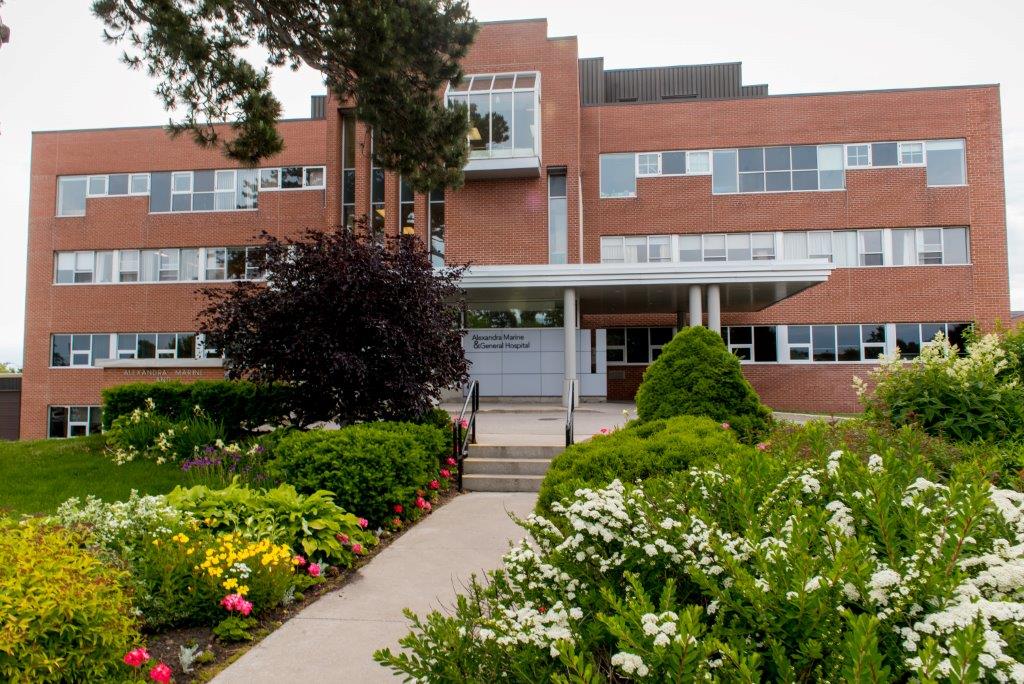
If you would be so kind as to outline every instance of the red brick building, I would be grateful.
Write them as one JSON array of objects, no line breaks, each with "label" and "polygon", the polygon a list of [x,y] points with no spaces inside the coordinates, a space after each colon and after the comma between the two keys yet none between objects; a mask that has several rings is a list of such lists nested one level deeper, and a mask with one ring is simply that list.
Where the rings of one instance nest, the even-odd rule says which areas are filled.
[{"label": "red brick building", "polygon": [[36,133],[33,140],[24,375],[21,434],[25,438],[85,433],[96,428],[101,388],[136,379],[220,377],[222,360],[195,334],[200,288],[219,281],[261,277],[253,238],[261,229],[285,236],[309,227],[331,228],[367,213],[374,229],[386,234],[413,231],[429,244],[436,263],[472,263],[467,277],[466,349],[485,396],[557,396],[565,394],[571,377],[584,397],[630,398],[646,366],[679,326],[699,323],[720,330],[764,400],[778,410],[856,411],[850,378],[865,374],[881,352],[913,354],[939,330],[957,340],[968,323],[987,328],[1010,318],[999,88],[993,85],[819,94],[769,95],[766,85],[743,85],[740,63],[606,71],[600,58],[580,59],[575,37],[549,38],[545,20],[485,23],[464,65],[467,78],[447,89],[446,98],[469,105],[471,156],[463,189],[422,196],[372,164],[372,134],[334,100],[314,96],[310,119],[282,121],[285,151],[259,169],[239,169],[217,153],[168,137],[161,127]]}]

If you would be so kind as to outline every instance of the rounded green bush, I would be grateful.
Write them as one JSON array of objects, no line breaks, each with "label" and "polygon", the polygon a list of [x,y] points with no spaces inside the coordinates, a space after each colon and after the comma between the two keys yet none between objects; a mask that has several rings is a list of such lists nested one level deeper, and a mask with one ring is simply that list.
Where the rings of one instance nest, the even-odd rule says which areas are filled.
[{"label": "rounded green bush", "polygon": [[125,590],[126,576],[124,572],[107,565],[83,548],[80,536],[66,529],[32,521],[22,524],[0,518],[0,682],[96,682],[117,680],[125,675],[121,657],[138,643],[139,636],[132,618],[132,606]]},{"label": "rounded green bush", "polygon": [[726,430],[718,423],[705,417],[679,416],[674,418],[635,423],[607,435],[598,435],[587,441],[571,446],[552,461],[541,487],[537,507],[539,513],[548,515],[552,503],[572,495],[580,487],[601,487],[615,479],[631,482],[685,470],[696,462],[715,462],[728,455],[751,452],[749,448],[738,443],[733,430]]},{"label": "rounded green bush", "polygon": [[324,489],[333,493],[337,505],[378,525],[393,515],[392,508],[396,503],[406,504],[415,498],[415,492],[436,475],[440,456],[446,445],[444,432],[430,425],[380,422],[353,425],[337,430],[294,431],[286,435],[273,446],[273,457],[268,466],[269,477],[290,483],[303,493],[310,494]]},{"label": "rounded green bush", "polygon": [[755,443],[765,434],[771,423],[771,411],[761,403],[757,394],[743,375],[738,358],[729,351],[719,334],[700,325],[683,329],[663,348],[661,354],[647,369],[636,396],[637,412],[640,419],[646,421],[682,415],[706,416],[716,421],[729,423],[743,442]]}]

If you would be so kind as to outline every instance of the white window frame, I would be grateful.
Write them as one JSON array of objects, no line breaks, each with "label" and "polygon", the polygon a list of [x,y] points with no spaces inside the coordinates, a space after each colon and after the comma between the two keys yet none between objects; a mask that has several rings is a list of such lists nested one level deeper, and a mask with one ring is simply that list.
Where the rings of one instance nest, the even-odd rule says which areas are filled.
[{"label": "white window frame", "polygon": [[[686,175],[702,176],[707,175],[711,175],[712,171],[712,155],[710,150],[695,150],[686,152]],[[705,171],[691,171],[691,158],[698,155],[705,155],[707,170]]]},{"label": "white window frame", "polygon": [[[642,152],[635,155],[635,173],[637,177],[649,177],[661,175],[661,152]],[[649,170],[652,159],[654,163],[654,170],[643,171],[645,162]]]},{"label": "white window frame", "polygon": [[[109,178],[107,174],[101,174],[99,175],[91,175],[87,177],[86,194],[86,198],[105,197],[109,186]],[[102,192],[92,192],[92,185],[94,180],[98,181],[102,180],[103,188]]]},{"label": "white window frame", "polygon": [[[89,183],[88,176],[78,175],[74,176],[60,176],[57,180],[57,194],[56,217],[62,218],[65,217],[80,217],[86,215],[87,201],[89,197],[88,190]],[[61,213],[62,202],[64,193],[64,182],[85,181],[86,187],[85,197],[86,203],[81,212],[69,213]]]},{"label": "white window frame", "polygon": [[[813,325],[809,324],[788,324],[786,325],[777,327],[784,327],[786,332],[784,348],[786,353],[786,357],[784,363],[797,364],[808,364],[813,363]],[[789,333],[790,329],[796,327],[808,327],[808,342],[791,342],[789,338]],[[793,348],[805,348],[807,351],[807,359],[792,359],[792,353]]]},{"label": "white window frame", "polygon": [[[737,160],[736,170],[736,190],[732,192],[715,192],[712,182],[712,194],[718,196],[745,195],[776,194],[812,192],[846,192],[846,154],[844,145],[840,143],[821,143],[804,145],[793,144],[789,145],[777,145],[755,146],[740,148],[720,148],[711,152],[734,152]],[[767,174],[772,172],[765,170],[764,158],[767,149],[778,147],[793,147],[816,147],[816,165],[817,183],[818,187],[814,189],[792,189],[792,173],[802,171],[811,171],[811,169],[792,169],[792,161],[789,171],[791,185],[790,189],[779,190],[740,191],[740,180],[745,175],[763,175],[767,183]],[[743,149],[760,149],[762,153],[762,171],[743,172],[739,170],[739,152]],[[821,169],[821,151],[822,147],[839,147],[841,152],[842,163],[839,169]],[[842,187],[836,188],[821,188],[822,173],[829,171],[840,171],[844,174]]]},{"label": "white window frame", "polygon": [[[878,363],[878,358],[868,359],[866,353],[868,349],[875,349],[880,348],[882,354],[888,353],[888,340],[889,336],[888,327],[884,324],[860,324],[861,359],[860,363]],[[864,337],[865,328],[875,328],[877,327],[882,328],[885,339],[881,342],[865,342]]]},{"label": "white window frame", "polygon": [[[898,144],[898,158],[900,167],[924,167],[926,164],[926,159],[925,146],[923,141],[900,141]],[[904,161],[905,148],[914,145],[919,146],[919,152],[922,159],[918,162],[908,162]]]},{"label": "white window frame", "polygon": [[927,170],[926,171],[926,187],[966,187],[968,184],[968,174],[966,140],[962,138],[944,138],[924,141],[924,165],[927,169],[928,143],[958,142],[962,144],[963,164],[963,182],[958,184],[942,184],[932,185],[927,182]]},{"label": "white window frame", "polygon": [[[66,439],[71,437],[71,431],[73,426],[84,426],[86,436],[93,434],[90,427],[93,411],[102,411],[102,407],[97,405],[75,405],[54,404],[47,405],[46,422],[48,439]],[[65,434],[61,437],[55,437],[50,435],[51,418],[51,409],[60,408],[65,410],[67,415],[65,427]],[[72,409],[81,409],[83,408],[87,410],[87,419],[85,423],[71,420],[71,413]]]},{"label": "white window frame", "polygon": [[[886,246],[885,233],[884,229],[862,229],[857,231],[857,257],[858,267],[875,267],[886,266],[891,259],[887,258],[886,251]],[[876,232],[880,234],[881,242],[879,251],[873,251],[869,252],[865,250],[865,234]],[[878,254],[881,256],[881,264],[866,264],[864,261],[866,256]]]},{"label": "white window frame", "polygon": [[[451,106],[452,101],[451,97],[466,99],[467,109],[467,117],[469,117],[468,96],[472,94],[480,95],[486,93],[489,97],[489,111],[493,112],[493,107],[490,103],[494,93],[513,93],[513,113],[508,125],[511,132],[515,129],[515,116],[514,93],[532,92],[534,117],[533,146],[532,154],[528,155],[517,154],[514,141],[509,154],[500,154],[506,150],[471,150],[469,159],[521,158],[535,156],[540,158],[543,147],[541,138],[542,128],[541,96],[542,80],[540,71],[523,70],[522,71],[465,74],[460,81],[467,83],[466,90],[453,91],[451,81],[446,86],[443,99],[447,106]],[[512,88],[493,88],[494,81],[498,78],[512,78]],[[472,90],[474,79],[489,79],[491,84],[487,89]],[[518,86],[519,76],[527,77],[532,76],[535,82],[530,86]],[[492,125],[489,118],[488,126]]]},{"label": "white window frame", "polygon": [[[844,151],[845,157],[844,162],[846,169],[862,169],[871,167],[871,143],[850,143],[844,145]],[[859,148],[861,147],[866,148],[866,162],[862,164],[861,163],[853,164],[850,163],[850,156],[851,148]]]},{"label": "white window frame", "polygon": [[[150,187],[150,174],[148,173],[133,173],[129,174],[129,196],[148,196]],[[145,191],[138,191],[134,190],[136,179],[144,179],[145,183]]]},{"label": "white window frame", "polygon": [[[736,349],[745,349],[748,353],[748,358],[739,357],[741,363],[754,362],[753,325],[727,325],[729,342],[728,347],[729,351],[735,355]],[[746,328],[750,334],[750,343],[733,344],[733,329]]]}]

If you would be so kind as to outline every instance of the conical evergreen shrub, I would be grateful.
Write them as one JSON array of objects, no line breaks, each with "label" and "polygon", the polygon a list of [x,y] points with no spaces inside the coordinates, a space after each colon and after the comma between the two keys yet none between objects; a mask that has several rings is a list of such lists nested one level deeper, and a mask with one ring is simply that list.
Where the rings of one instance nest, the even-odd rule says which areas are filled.
[{"label": "conical evergreen shrub", "polygon": [[663,349],[659,357],[648,367],[636,396],[638,418],[644,421],[660,419],[681,415],[706,416],[720,422],[727,422],[743,443],[754,443],[764,436],[770,426],[771,412],[760,400],[753,388],[742,374],[739,359],[728,350],[719,334],[705,327],[697,326],[682,329]]}]

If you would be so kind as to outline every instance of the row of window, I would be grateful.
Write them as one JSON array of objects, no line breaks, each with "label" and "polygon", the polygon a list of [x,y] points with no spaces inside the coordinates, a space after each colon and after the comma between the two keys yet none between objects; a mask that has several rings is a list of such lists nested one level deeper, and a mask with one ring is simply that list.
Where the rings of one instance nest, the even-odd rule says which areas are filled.
[{"label": "row of window", "polygon": [[[963,350],[964,336],[971,327],[970,323],[900,323],[895,324],[786,325],[768,326],[730,326],[722,328],[722,336],[730,350],[743,361],[772,363],[777,362],[817,363],[860,362],[876,360],[883,354],[898,349],[902,358],[910,359],[918,356],[923,345],[933,340],[940,332],[953,344]],[[659,355],[663,346],[673,337],[676,329],[669,327],[608,328],[606,357],[609,364],[646,364],[654,361]]]},{"label": "row of window", "polygon": [[93,367],[100,361],[114,359],[194,359],[219,357],[219,353],[205,347],[203,336],[195,333],[104,333],[100,334],[55,334],[51,336],[51,367]]},{"label": "row of window", "polygon": [[48,406],[48,438],[63,438],[84,436],[101,432],[102,426],[102,408],[98,406]]},{"label": "row of window", "polygon": [[929,227],[923,228],[846,230],[842,231],[795,231],[744,233],[716,233],[689,235],[607,236],[601,238],[601,263],[709,262],[820,259],[828,261],[839,267],[929,265],[952,265],[969,263],[969,233],[966,227]]},{"label": "row of window", "polygon": [[264,250],[260,246],[234,247],[172,248],[133,250],[55,252],[55,269],[54,282],[61,284],[178,282],[186,281],[258,280],[264,277]]},{"label": "row of window", "polygon": [[759,147],[712,150],[600,154],[600,194],[602,198],[635,197],[637,177],[697,175],[712,174],[712,194],[721,194],[845,190],[845,171],[852,169],[916,166],[925,168],[928,187],[965,185],[966,181],[965,149],[963,140],[918,141]]},{"label": "row of window", "polygon": [[536,72],[466,75],[459,82],[450,84],[446,94],[446,101],[449,107],[460,106],[466,108],[470,129],[469,136],[470,158],[493,158],[534,156],[539,155],[539,115],[540,74]]},{"label": "row of window", "polygon": [[149,195],[151,213],[226,211],[258,209],[258,193],[265,191],[319,189],[325,188],[325,166],[295,166],[258,169],[238,169],[94,175],[86,176],[64,176],[58,178],[58,216],[82,216],[86,212],[86,198],[137,195]]}]

